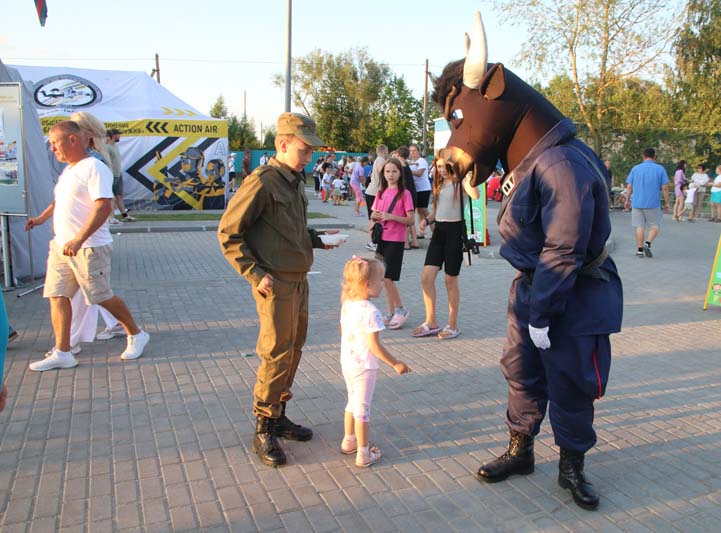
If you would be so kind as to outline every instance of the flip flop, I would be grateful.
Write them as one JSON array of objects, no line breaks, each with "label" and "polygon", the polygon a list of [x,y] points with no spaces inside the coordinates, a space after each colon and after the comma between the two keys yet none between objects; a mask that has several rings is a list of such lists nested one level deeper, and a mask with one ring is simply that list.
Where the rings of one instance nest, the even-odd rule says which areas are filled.
[{"label": "flip flop", "polygon": [[433,328],[429,326],[424,322],[412,331],[412,337],[424,337],[436,334],[442,330],[438,326]]},{"label": "flip flop", "polygon": [[447,325],[437,334],[438,338],[444,340],[448,339],[452,339],[456,337],[461,333],[461,329],[454,329]]}]

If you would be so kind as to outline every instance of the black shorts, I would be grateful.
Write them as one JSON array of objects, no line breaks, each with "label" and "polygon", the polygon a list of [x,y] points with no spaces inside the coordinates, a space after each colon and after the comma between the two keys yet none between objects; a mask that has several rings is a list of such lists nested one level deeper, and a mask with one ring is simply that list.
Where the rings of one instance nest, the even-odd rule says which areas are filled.
[{"label": "black shorts", "polygon": [[416,208],[424,208],[422,209],[428,208],[431,193],[431,189],[426,191],[416,191],[416,199],[417,201],[415,205]]},{"label": "black shorts", "polygon": [[116,196],[123,196],[123,180],[122,176],[117,176],[119,177],[113,177],[112,190],[113,195]]},{"label": "black shorts", "polygon": [[460,271],[463,260],[462,237],[464,226],[462,221],[456,222],[436,222],[427,251],[424,265],[435,266],[440,267],[444,266],[445,274],[451,276],[458,276]]},{"label": "black shorts", "polygon": [[371,219],[372,209],[373,204],[375,199],[375,196],[370,196],[372,195],[365,194],[365,199],[367,210],[368,217],[369,221]]},{"label": "black shorts", "polygon": [[399,282],[404,252],[404,242],[386,241],[381,241],[377,247],[376,254],[382,257],[385,265],[385,273],[384,278]]}]

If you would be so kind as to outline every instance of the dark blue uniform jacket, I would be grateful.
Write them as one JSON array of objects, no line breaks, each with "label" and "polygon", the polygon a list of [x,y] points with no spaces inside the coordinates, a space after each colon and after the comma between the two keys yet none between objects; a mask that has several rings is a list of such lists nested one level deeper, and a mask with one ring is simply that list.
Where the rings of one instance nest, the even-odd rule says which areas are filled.
[{"label": "dark blue uniform jacket", "polygon": [[522,162],[512,171],[516,184],[516,191],[504,201],[507,205],[499,224],[502,241],[500,253],[514,268],[533,275],[530,290],[530,309],[526,310],[530,324],[538,328],[549,326],[551,333],[575,336],[608,334],[620,331],[623,300],[621,283],[614,261],[608,256],[600,266],[601,275],[581,275],[580,270],[600,255],[611,232],[607,189],[597,171],[578,150],[593,161],[608,182],[604,165],[590,148],[575,138],[576,130],[569,119],[560,122],[541,139]]}]

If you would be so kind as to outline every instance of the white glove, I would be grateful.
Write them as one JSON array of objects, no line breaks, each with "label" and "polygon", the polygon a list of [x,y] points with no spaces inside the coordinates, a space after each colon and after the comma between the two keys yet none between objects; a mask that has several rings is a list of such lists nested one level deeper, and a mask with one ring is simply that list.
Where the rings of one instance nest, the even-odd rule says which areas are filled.
[{"label": "white glove", "polygon": [[549,349],[551,345],[548,335],[549,330],[549,326],[542,328],[536,328],[529,324],[529,333],[532,341],[537,348],[542,349]]}]

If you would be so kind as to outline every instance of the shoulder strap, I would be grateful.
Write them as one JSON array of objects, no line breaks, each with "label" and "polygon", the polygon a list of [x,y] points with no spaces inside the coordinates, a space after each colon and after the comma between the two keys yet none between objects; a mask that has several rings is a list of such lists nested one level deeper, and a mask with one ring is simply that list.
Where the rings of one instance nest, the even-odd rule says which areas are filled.
[{"label": "shoulder strap", "polygon": [[606,179],[604,173],[600,169],[596,163],[582,150],[574,144],[570,144],[569,146],[581,154],[584,158],[591,166],[595,171],[597,176],[603,184],[607,194],[607,196],[610,200],[610,193],[609,186]]},{"label": "shoulder strap", "polygon": [[392,201],[387,211],[387,213],[392,213],[397,201],[401,195],[401,192],[400,189]]}]

